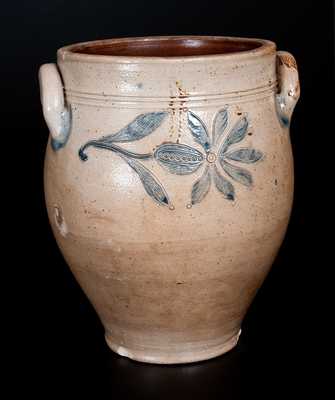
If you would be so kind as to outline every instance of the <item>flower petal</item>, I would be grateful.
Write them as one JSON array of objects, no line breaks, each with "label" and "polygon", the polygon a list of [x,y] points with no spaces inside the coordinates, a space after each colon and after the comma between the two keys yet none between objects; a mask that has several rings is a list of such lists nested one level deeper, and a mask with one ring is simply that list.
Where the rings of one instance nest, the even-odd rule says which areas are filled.
[{"label": "flower petal", "polygon": [[246,117],[243,117],[243,118],[239,120],[231,130],[224,141],[219,151],[219,155],[223,155],[231,145],[239,142],[244,139],[246,135],[248,126],[248,121]]},{"label": "flower petal", "polygon": [[207,166],[203,174],[194,184],[192,188],[191,197],[191,201],[192,205],[196,204],[200,202],[204,199],[208,192],[210,188],[211,180],[211,176],[209,170],[209,166]]},{"label": "flower petal", "polygon": [[189,111],[188,114],[188,125],[191,132],[195,141],[201,145],[204,149],[206,151],[208,151],[211,147],[211,142],[205,125],[198,116],[196,116],[193,112]]},{"label": "flower petal", "polygon": [[216,165],[214,165],[214,182],[217,189],[223,194],[225,198],[232,201],[235,199],[235,195],[234,186],[225,178],[221,175]]},{"label": "flower petal", "polygon": [[140,163],[136,160],[122,155],[121,156],[128,164],[138,175],[143,185],[145,190],[150,197],[160,205],[168,206],[170,203],[167,192],[165,191],[163,187],[150,171]]},{"label": "flower petal", "polygon": [[171,143],[166,143],[161,145],[155,150],[154,155],[155,158],[160,165],[166,169],[171,173],[179,175],[183,175],[190,174],[194,172],[201,166],[204,161],[204,156],[201,152],[194,148],[183,144]]},{"label": "flower petal", "polygon": [[213,127],[213,144],[215,145],[223,135],[228,123],[228,115],[227,108],[224,108],[217,113],[214,120]]},{"label": "flower petal", "polygon": [[225,161],[221,158],[220,159],[220,163],[224,171],[232,178],[242,184],[249,187],[252,185],[252,177],[250,173],[246,170],[239,167],[237,167]]},{"label": "flower petal", "polygon": [[225,154],[224,153],[224,158],[227,158],[231,160],[249,164],[254,163],[262,159],[263,157],[263,153],[255,149],[249,148],[241,148]]},{"label": "flower petal", "polygon": [[135,141],[139,140],[147,136],[160,126],[167,114],[167,112],[152,112],[139,115],[134,120],[119,131],[113,135],[105,136],[100,139],[103,143],[121,143]]}]

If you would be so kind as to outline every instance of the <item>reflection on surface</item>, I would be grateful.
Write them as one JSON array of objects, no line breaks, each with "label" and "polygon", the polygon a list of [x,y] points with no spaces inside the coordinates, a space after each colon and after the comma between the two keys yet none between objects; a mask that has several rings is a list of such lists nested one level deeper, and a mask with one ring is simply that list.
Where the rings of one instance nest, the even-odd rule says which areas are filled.
[{"label": "reflection on surface", "polygon": [[224,355],[207,361],[190,364],[172,365],[167,366],[141,363],[117,356],[116,354],[110,353],[106,360],[106,370],[107,374],[105,383],[109,386],[110,393],[118,393],[124,395],[147,398],[171,399],[178,398],[190,398],[200,396],[205,399],[209,396],[221,394],[227,396],[226,399],[236,399],[240,398],[241,380],[241,363],[243,355],[243,345],[239,344],[236,348]]}]

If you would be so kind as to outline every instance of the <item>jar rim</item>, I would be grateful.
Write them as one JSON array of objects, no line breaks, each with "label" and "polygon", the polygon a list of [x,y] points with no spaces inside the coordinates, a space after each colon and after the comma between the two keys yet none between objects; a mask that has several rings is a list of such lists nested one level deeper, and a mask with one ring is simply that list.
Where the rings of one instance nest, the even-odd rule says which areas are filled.
[{"label": "jar rim", "polygon": [[199,60],[222,59],[243,59],[264,56],[270,54],[274,54],[276,50],[276,46],[274,42],[263,39],[232,37],[224,36],[183,35],[179,36],[162,36],[130,37],[98,40],[78,43],[63,47],[58,50],[58,58],[63,61],[102,62],[116,62],[127,63],[138,62],[142,63],[153,62],[173,62],[180,61],[185,62]]}]

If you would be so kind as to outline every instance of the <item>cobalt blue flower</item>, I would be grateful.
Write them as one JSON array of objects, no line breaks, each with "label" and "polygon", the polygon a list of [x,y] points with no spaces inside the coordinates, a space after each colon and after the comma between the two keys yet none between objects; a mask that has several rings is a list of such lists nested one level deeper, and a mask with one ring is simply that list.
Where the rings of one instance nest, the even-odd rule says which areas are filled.
[{"label": "cobalt blue flower", "polygon": [[79,150],[78,155],[82,161],[88,161],[87,149],[92,147],[112,151],[123,159],[137,174],[140,179],[147,194],[160,205],[169,206],[170,210],[174,209],[163,186],[159,181],[139,160],[143,161],[155,158],[160,165],[172,174],[181,175],[192,174],[202,166],[206,165],[201,177],[194,183],[191,193],[191,205],[201,202],[208,193],[213,182],[218,191],[227,199],[232,201],[236,198],[233,184],[220,172],[220,166],[227,175],[234,180],[246,186],[252,186],[252,177],[249,171],[235,165],[230,161],[248,164],[257,162],[263,158],[263,154],[259,151],[248,147],[230,150],[231,146],[242,141],[247,134],[248,122],[246,117],[242,117],[233,127],[228,134],[224,137],[228,122],[228,114],[225,107],[216,114],[213,125],[212,136],[209,135],[206,126],[197,115],[190,111],[187,112],[188,126],[195,142],[201,146],[202,150],[181,143],[164,143],[158,146],[154,153],[139,154],[120,147],[118,143],[126,143],[141,140],[149,135],[160,126],[168,112],[152,112],[139,115],[127,125],[116,133],[86,142]]},{"label": "cobalt blue flower", "polygon": [[230,163],[230,161],[248,164],[255,163],[263,158],[262,152],[249,147],[230,150],[231,146],[242,141],[246,137],[248,126],[248,121],[246,117],[242,117],[233,127],[224,139],[224,135],[228,122],[228,116],[227,109],[225,108],[218,112],[214,120],[212,133],[212,137],[209,135],[205,125],[197,115],[190,111],[188,113],[188,125],[195,142],[202,146],[204,152],[190,146],[184,144],[174,143],[166,143],[158,146],[153,155],[159,164],[173,174],[182,175],[193,173],[202,166],[206,164],[204,171],[200,178],[193,184],[191,195],[191,204],[196,204],[203,200],[209,191],[212,181],[220,193],[227,199],[233,201],[235,198],[235,192],[233,184],[225,177],[220,173],[219,165],[227,175],[234,180],[246,186],[252,186],[252,177],[249,171]]}]

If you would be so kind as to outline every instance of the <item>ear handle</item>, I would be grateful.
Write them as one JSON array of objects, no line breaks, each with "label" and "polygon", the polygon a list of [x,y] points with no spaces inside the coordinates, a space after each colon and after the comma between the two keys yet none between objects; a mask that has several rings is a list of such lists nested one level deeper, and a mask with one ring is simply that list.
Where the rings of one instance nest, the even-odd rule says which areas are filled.
[{"label": "ear handle", "polygon": [[65,104],[64,92],[62,80],[56,64],[52,63],[48,63],[41,66],[39,70],[39,79],[41,100],[44,118],[50,131],[52,148],[55,150],[62,148],[66,143],[70,134],[71,122],[71,108]]},{"label": "ear handle", "polygon": [[276,96],[277,108],[278,113],[281,124],[285,127],[289,127],[292,114],[300,95],[300,90],[299,79],[296,60],[290,53],[283,51],[277,51],[277,74],[279,91]]}]

